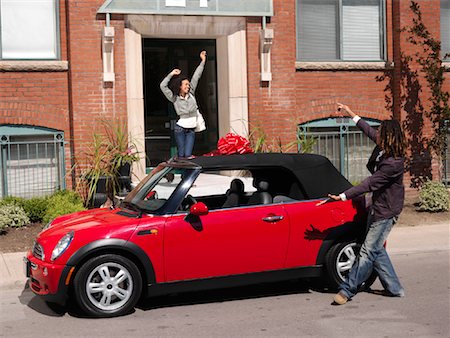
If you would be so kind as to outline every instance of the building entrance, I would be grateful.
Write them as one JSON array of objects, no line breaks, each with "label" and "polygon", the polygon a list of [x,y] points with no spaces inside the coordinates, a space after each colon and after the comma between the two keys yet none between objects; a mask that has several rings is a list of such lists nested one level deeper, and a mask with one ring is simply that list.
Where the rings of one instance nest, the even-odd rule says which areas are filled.
[{"label": "building entrance", "polygon": [[143,68],[145,127],[145,149],[147,156],[146,167],[152,167],[176,154],[176,144],[174,138],[174,127],[178,118],[173,106],[163,95],[159,86],[163,78],[174,68],[178,68],[190,79],[201,60],[199,56],[202,49],[207,51],[207,62],[202,77],[199,82],[196,92],[196,98],[200,111],[203,115],[208,129],[200,133],[196,133],[193,155],[201,155],[215,149],[217,145],[218,135],[217,79],[216,62],[216,40],[152,39],[145,38],[143,42]]}]

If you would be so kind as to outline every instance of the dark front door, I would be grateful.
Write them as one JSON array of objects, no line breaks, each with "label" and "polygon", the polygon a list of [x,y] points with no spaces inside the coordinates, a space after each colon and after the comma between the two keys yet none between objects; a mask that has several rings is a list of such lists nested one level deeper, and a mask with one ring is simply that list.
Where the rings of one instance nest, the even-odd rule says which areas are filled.
[{"label": "dark front door", "polygon": [[196,98],[199,108],[205,119],[207,130],[196,134],[193,155],[201,155],[215,149],[217,144],[218,134],[217,91],[216,66],[216,40],[157,39],[143,39],[143,61],[145,121],[145,148],[147,156],[147,167],[152,167],[176,154],[176,146],[173,132],[174,126],[178,118],[173,106],[163,95],[159,86],[164,77],[175,68],[180,68],[183,74],[191,78],[200,61],[199,55],[202,50],[206,50],[208,55],[205,69],[196,91]]}]

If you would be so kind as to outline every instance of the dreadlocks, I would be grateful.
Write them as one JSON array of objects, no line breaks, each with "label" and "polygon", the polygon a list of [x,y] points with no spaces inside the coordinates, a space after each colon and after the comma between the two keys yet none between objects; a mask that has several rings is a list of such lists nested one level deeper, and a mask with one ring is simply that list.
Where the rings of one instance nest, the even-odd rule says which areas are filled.
[{"label": "dreadlocks", "polygon": [[380,126],[379,137],[380,146],[385,152],[386,156],[390,157],[391,156],[396,158],[405,156],[406,146],[405,137],[399,122],[396,120],[383,120]]}]

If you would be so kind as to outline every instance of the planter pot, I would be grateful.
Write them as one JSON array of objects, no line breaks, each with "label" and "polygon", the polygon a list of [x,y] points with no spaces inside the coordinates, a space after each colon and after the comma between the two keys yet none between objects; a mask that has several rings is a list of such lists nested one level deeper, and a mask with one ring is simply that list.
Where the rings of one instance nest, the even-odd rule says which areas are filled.
[{"label": "planter pot", "polygon": [[[107,185],[111,179],[110,177],[106,176],[100,176],[97,181],[96,183],[94,192],[87,204],[89,209],[90,208],[98,208],[107,201]],[[94,180],[93,178],[89,176],[85,178],[88,180],[89,184]]]},{"label": "planter pot", "polygon": [[128,176],[129,178],[131,171],[131,164],[129,163],[124,163],[123,165],[119,167],[118,172],[119,176]]}]

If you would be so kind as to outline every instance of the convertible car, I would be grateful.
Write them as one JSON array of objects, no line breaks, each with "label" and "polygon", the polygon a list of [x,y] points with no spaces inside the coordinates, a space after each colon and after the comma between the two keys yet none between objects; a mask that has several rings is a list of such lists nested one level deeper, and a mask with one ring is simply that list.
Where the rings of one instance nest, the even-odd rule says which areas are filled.
[{"label": "convertible car", "polygon": [[[170,160],[159,165],[114,209],[95,209],[58,217],[47,225],[37,237],[34,246],[24,259],[25,267],[31,289],[50,302],[63,303],[72,297],[81,310],[91,316],[110,317],[130,313],[140,298],[174,292],[220,288],[290,279],[319,277],[335,288],[350,270],[363,240],[366,229],[366,210],[360,201],[329,202],[318,205],[330,193],[340,193],[351,186],[326,157],[309,154],[247,154],[241,155],[202,157],[184,161]],[[372,276],[362,287],[368,287],[377,276]]]}]

